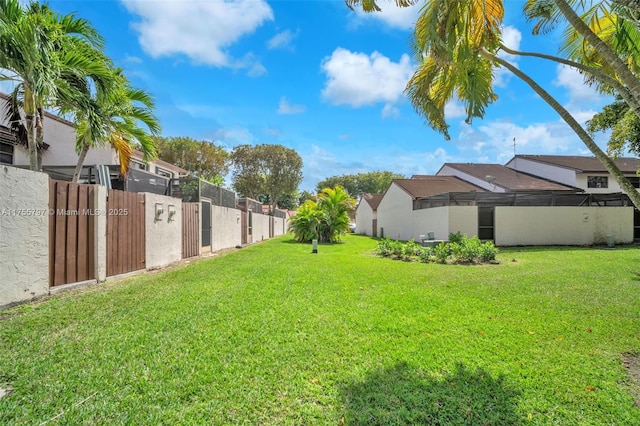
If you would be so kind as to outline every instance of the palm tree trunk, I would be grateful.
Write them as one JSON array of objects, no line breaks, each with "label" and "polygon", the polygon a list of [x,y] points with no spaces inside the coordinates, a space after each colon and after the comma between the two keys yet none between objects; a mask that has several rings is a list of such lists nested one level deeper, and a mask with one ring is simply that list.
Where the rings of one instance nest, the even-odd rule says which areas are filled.
[{"label": "palm tree trunk", "polygon": [[594,33],[565,0],[553,0],[567,20],[585,39],[610,65],[624,86],[626,86],[636,100],[640,103],[640,80],[631,71],[622,59],[603,41]]},{"label": "palm tree trunk", "polygon": [[88,144],[84,144],[79,154],[79,155],[72,180],[72,182],[78,183],[80,177],[84,162],[86,158],[89,149],[89,145]]},{"label": "palm tree trunk", "polygon": [[553,108],[578,136],[587,147],[604,166],[620,186],[623,191],[627,194],[637,209],[640,209],[640,192],[638,192],[624,175],[611,158],[606,155],[582,127],[564,107],[544,89],[536,83],[533,79],[516,67],[511,64],[507,61],[485,50],[480,51],[481,56],[494,61],[503,66],[529,85],[534,91],[538,95]]},{"label": "palm tree trunk", "polygon": [[37,131],[36,102],[34,93],[30,89],[28,85],[25,85],[24,90],[24,102],[23,107],[25,114],[25,120],[27,135],[28,149],[30,168],[33,171],[39,171],[38,163],[37,144],[38,138]]}]

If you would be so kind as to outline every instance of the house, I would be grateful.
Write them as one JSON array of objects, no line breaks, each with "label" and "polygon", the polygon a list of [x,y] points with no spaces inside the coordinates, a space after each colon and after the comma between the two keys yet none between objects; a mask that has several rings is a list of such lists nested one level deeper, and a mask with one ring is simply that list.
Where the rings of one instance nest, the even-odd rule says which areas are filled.
[{"label": "house", "polygon": [[466,163],[445,163],[435,175],[442,176],[456,176],[465,181],[480,187],[487,191],[496,192],[555,191],[568,191],[575,192],[577,188],[534,176],[530,174],[498,164]]},{"label": "house", "polygon": [[355,229],[355,233],[377,237],[377,209],[381,200],[382,200],[383,194],[363,194],[359,202],[355,211],[355,221],[356,225]]},{"label": "house", "polygon": [[417,209],[420,205],[420,200],[426,197],[453,192],[463,192],[467,193],[484,192],[483,189],[454,176],[422,176],[417,179],[394,179],[383,195],[377,207],[377,216],[378,236],[401,240],[420,239],[420,235],[424,235],[433,231],[435,239],[447,239],[452,226],[458,231],[472,235],[477,234],[477,213],[472,207],[464,206],[457,208],[445,210],[432,209],[428,211],[424,209]]},{"label": "house", "polygon": [[[142,152],[135,150],[130,166],[130,172],[124,180],[120,175],[120,164],[117,152],[109,145],[91,149],[87,152],[80,178],[80,183],[97,183],[106,181],[100,173],[108,171],[110,187],[135,192],[151,192],[159,194],[166,194],[170,179],[188,175],[188,171],[179,167],[158,159],[144,162]],[[76,136],[74,123],[56,115],[45,111],[44,116],[44,147],[41,152],[42,170],[54,179],[68,181],[72,180],[78,157],[76,150]],[[28,169],[30,162],[27,147],[21,144],[9,127],[3,108],[0,104],[0,163]],[[8,95],[0,93],[0,101],[8,99]]]},{"label": "house", "polygon": [[[590,193],[612,193],[621,192],[621,188],[598,159],[594,157],[582,156],[536,155],[516,155],[507,163],[506,167],[522,172],[534,175],[561,184],[579,188]],[[636,188],[640,188],[640,177],[636,174],[640,168],[640,158],[621,158],[614,160],[615,163]]]}]

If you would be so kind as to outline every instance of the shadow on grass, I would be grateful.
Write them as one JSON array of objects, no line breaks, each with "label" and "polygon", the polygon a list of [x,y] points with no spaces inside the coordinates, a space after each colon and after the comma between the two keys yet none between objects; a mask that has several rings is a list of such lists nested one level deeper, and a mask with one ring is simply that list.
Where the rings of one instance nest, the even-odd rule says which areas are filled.
[{"label": "shadow on grass", "polygon": [[515,425],[522,424],[523,420],[516,412],[516,403],[520,392],[505,382],[503,377],[495,378],[481,368],[473,371],[459,363],[452,373],[436,378],[429,376],[420,369],[414,368],[403,362],[386,369],[376,371],[368,375],[364,381],[346,384],[340,389],[347,409],[344,418],[346,425]]}]

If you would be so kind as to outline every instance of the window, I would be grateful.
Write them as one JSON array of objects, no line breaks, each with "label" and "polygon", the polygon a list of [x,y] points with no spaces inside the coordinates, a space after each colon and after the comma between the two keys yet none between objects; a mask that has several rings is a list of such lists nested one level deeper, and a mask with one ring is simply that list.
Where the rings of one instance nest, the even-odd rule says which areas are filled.
[{"label": "window", "polygon": [[4,164],[8,164],[12,165],[13,163],[14,151],[14,146],[10,144],[0,142],[0,163]]},{"label": "window", "polygon": [[608,177],[606,176],[588,176],[587,179],[587,184],[588,188],[608,188]]},{"label": "window", "polygon": [[148,166],[145,164],[141,162],[135,160],[131,160],[130,165],[130,167],[134,169],[145,170],[145,171],[148,170]]},{"label": "window", "polygon": [[156,174],[157,174],[161,176],[166,177],[171,179],[173,177],[173,173],[165,169],[159,168],[161,167],[156,167]]},{"label": "window", "polygon": [[628,178],[630,182],[634,187],[635,188],[640,188],[640,177],[636,176],[632,176],[634,177],[628,177]]}]

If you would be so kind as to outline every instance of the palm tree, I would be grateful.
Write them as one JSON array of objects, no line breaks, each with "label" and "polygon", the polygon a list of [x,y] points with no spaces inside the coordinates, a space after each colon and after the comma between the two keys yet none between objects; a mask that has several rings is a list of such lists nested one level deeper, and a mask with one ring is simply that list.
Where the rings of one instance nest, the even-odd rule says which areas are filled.
[{"label": "palm tree", "polygon": [[[115,83],[105,90],[98,90],[95,95],[91,107],[80,111],[76,115],[77,122],[76,129],[76,149],[79,156],[73,178],[73,182],[78,182],[85,159],[89,149],[110,144],[118,154],[121,167],[121,174],[126,174],[132,157],[134,144],[141,149],[145,161],[156,157],[154,137],[160,133],[160,127],[157,117],[153,114],[154,102],[151,96],[143,90],[135,88],[130,84],[119,69],[114,69],[115,77]],[[142,125],[149,130],[143,129]]]},{"label": "palm tree", "polygon": [[339,240],[341,235],[346,234],[349,230],[349,225],[350,221],[347,212],[354,208],[355,200],[351,198],[344,188],[340,186],[336,186],[333,188],[324,188],[317,196],[317,203],[319,210],[324,213],[323,222],[319,230],[321,241],[327,241],[334,242]]},{"label": "palm tree", "polygon": [[26,131],[31,170],[41,169],[38,150],[43,144],[43,112],[45,108],[58,108],[62,111],[79,110],[88,107],[89,95],[92,89],[104,87],[112,76],[108,62],[102,54],[103,42],[96,30],[85,20],[77,18],[71,14],[62,16],[53,12],[48,6],[32,1],[23,7],[18,0],[0,0],[0,68],[3,69],[0,80],[14,82],[15,86],[12,95],[14,106],[19,106],[24,113],[23,126]]},{"label": "palm tree", "polygon": [[[446,139],[450,139],[444,112],[446,103],[455,96],[464,104],[468,122],[477,117],[483,117],[487,107],[498,98],[492,87],[493,71],[496,66],[503,66],[525,82],[560,115],[595,156],[599,159],[630,198],[636,207],[640,209],[640,195],[611,159],[598,146],[590,136],[565,108],[529,76],[498,55],[504,47],[501,42],[501,29],[504,13],[503,2],[499,0],[476,1],[472,0],[427,0],[416,23],[412,46],[419,66],[407,85],[406,91],[416,111],[426,117],[431,127],[443,134]],[[616,74],[611,80],[620,79],[623,89],[640,103],[640,96],[636,96],[636,85],[639,79],[625,80]],[[361,4],[366,9],[372,6],[363,0],[348,0],[350,6]],[[562,0],[552,0],[565,15],[569,15]],[[626,73],[616,67],[615,72]],[[602,45],[598,44],[593,48],[600,49]],[[573,25],[573,17],[568,21]],[[611,56],[603,54],[603,59]],[[374,0],[365,0],[370,4]]]}]

